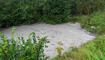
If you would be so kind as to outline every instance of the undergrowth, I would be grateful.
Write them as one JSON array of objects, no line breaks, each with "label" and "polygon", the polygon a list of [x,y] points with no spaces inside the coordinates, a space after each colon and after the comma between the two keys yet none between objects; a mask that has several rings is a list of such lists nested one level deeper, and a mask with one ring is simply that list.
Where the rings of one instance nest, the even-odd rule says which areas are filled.
[{"label": "undergrowth", "polygon": [[82,15],[87,14],[85,15],[89,14],[88,15],[94,12],[95,11],[99,11],[99,10],[103,11],[105,6],[105,0],[30,0],[32,1],[28,0],[0,0],[0,27],[8,27],[13,26],[26,24],[30,24],[38,22],[43,22],[47,23],[56,24],[67,22],[70,20],[70,16],[75,15]]},{"label": "undergrowth", "polygon": [[101,11],[97,12],[92,13],[94,14],[89,15],[75,16],[71,18],[75,21],[73,22],[79,22],[82,26],[84,28],[88,31],[96,34],[105,34],[105,12],[99,12]]},{"label": "undergrowth", "polygon": [[15,40],[14,35],[15,29],[13,28],[11,36],[11,39],[8,39],[5,35],[1,33],[0,36],[1,36],[0,41],[1,39],[0,44],[0,60],[46,60],[47,59],[43,52],[44,52],[43,46],[44,48],[45,46],[46,41],[47,43],[46,37],[42,38],[41,38],[37,40],[34,32],[32,32],[29,36],[27,40],[24,39],[24,37],[18,37],[18,40]]},{"label": "undergrowth", "polygon": [[72,17],[73,20],[76,20],[72,22],[77,22],[81,23],[82,27],[86,29],[86,30],[91,32],[97,35],[96,38],[88,42],[77,48],[72,48],[68,51],[66,52],[61,56],[57,56],[51,60],[105,60],[105,12],[96,12],[90,15],[78,16],[76,16]]},{"label": "undergrowth", "polygon": [[92,41],[87,42],[87,43],[82,45],[81,47],[77,48],[71,48],[73,49],[69,51],[64,53],[62,56],[57,56],[53,59],[51,60],[105,60],[105,36],[99,36]]},{"label": "undergrowth", "polygon": [[[76,48],[71,48],[73,49],[69,51],[64,53],[65,54],[61,55],[61,51],[59,52],[58,50],[58,52],[60,56],[57,56],[51,60],[105,60],[105,35],[105,12],[93,12],[95,11],[104,10],[105,4],[105,0],[30,0],[32,1],[26,0],[1,0],[0,3],[0,27],[8,27],[18,25],[35,23],[36,22],[42,22],[54,24],[67,22],[70,21],[77,22],[81,23],[82,27],[86,29],[88,31],[94,33],[98,35],[94,40],[90,41],[89,42],[85,44],[80,47]],[[44,55],[43,51],[44,51],[43,47],[45,46],[46,41],[46,37],[42,38],[38,40],[36,40],[36,37],[34,32],[32,32],[27,40],[24,39],[24,37],[18,37],[18,40],[15,40],[14,37],[14,33],[15,29],[12,30],[11,38],[10,40],[3,34],[2,33],[0,34],[1,38],[0,45],[0,60],[46,60],[46,58]],[[81,16],[74,16],[76,15],[83,15]],[[72,15],[75,17],[70,17]],[[73,19],[70,19],[71,18]]]}]

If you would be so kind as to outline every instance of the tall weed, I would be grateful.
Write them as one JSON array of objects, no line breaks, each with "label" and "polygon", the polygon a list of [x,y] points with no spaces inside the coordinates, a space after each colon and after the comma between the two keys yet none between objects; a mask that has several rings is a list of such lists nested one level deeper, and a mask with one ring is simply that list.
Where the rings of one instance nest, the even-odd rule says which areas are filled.
[{"label": "tall weed", "polygon": [[44,52],[44,49],[43,49],[47,40],[46,41],[46,37],[42,38],[38,40],[37,40],[34,32],[31,33],[26,41],[25,41],[24,37],[18,37],[18,40],[15,40],[14,37],[15,28],[14,30],[13,28],[12,33],[10,41],[4,34],[1,33],[0,35],[1,37],[0,41],[1,39],[0,46],[0,60],[46,60],[46,58],[43,52]]}]

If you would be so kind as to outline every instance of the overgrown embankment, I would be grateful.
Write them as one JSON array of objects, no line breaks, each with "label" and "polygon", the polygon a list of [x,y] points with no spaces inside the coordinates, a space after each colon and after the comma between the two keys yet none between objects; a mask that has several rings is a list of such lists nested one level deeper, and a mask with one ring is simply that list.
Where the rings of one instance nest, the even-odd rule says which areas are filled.
[{"label": "overgrown embankment", "polygon": [[53,59],[56,60],[104,60],[105,58],[105,52],[104,54],[105,50],[104,48],[105,44],[105,13],[104,15],[105,12],[96,12],[92,14],[91,15],[79,16],[72,18],[74,19],[79,22],[80,22],[83,27],[84,28],[91,32],[95,33],[96,35],[97,33],[97,36],[94,40],[90,41],[85,44],[84,44],[81,46],[77,48],[72,48],[72,49],[61,56],[58,56]]},{"label": "overgrown embankment", "polygon": [[84,0],[30,0],[32,1],[28,0],[4,0],[6,1],[1,0],[0,3],[0,27],[7,27],[25,24],[31,24],[37,22],[43,22],[50,23],[54,24],[67,22],[71,20],[70,17],[70,16],[75,15],[79,15],[90,14],[94,12],[94,11],[103,10],[105,4],[105,0],[86,0],[88,1]]}]

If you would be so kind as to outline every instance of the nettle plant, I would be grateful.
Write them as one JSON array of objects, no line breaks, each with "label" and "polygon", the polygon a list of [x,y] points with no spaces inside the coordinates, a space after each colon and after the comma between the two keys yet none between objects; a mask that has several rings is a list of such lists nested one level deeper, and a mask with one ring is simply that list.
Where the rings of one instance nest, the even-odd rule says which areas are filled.
[{"label": "nettle plant", "polygon": [[40,38],[41,39],[36,39],[35,33],[33,32],[30,34],[27,40],[24,39],[24,37],[18,37],[18,40],[15,40],[14,37],[15,28],[12,29],[11,39],[9,40],[4,34],[0,33],[1,38],[0,39],[1,40],[0,43],[0,60],[46,60],[47,59],[45,55],[44,54],[44,49],[42,49],[46,46],[45,43],[47,42],[46,37]]}]

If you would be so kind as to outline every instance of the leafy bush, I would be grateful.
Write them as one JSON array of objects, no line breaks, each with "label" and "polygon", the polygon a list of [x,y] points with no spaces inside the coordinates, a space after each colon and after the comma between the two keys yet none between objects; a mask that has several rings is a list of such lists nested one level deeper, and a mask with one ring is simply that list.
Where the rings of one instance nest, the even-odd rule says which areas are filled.
[{"label": "leafy bush", "polygon": [[47,1],[46,1],[45,5],[41,8],[43,8],[43,19],[48,23],[52,22],[53,20],[55,23],[59,23],[66,22],[70,19],[68,19],[70,15],[71,11],[71,7],[70,0],[64,0],[66,1],[62,0],[49,0]]},{"label": "leafy bush", "polygon": [[70,7],[69,0],[64,0],[66,1],[60,0],[30,0],[32,1],[28,0],[7,0],[3,1],[1,0],[0,3],[0,10],[1,8],[0,13],[0,22],[2,27],[7,27],[15,25],[25,24],[29,24],[34,23],[39,21],[49,23],[55,22],[53,23],[59,23],[66,22],[68,17],[70,14]]},{"label": "leafy bush", "polygon": [[76,0],[75,2],[76,6],[75,11],[77,14],[89,14],[94,12],[95,11],[99,10],[103,10],[105,6],[105,0]]},{"label": "leafy bush", "polygon": [[6,1],[0,0],[0,27],[7,27],[15,25],[28,24],[34,23],[37,22],[43,22],[55,24],[60,23],[68,22],[70,19],[70,15],[83,14],[89,14],[95,11],[99,10],[103,10],[105,6],[104,7],[105,3],[105,0],[30,0],[32,1],[28,0],[4,0]]},{"label": "leafy bush", "polygon": [[89,31],[93,33],[100,34],[105,34],[104,31],[105,33],[105,12],[96,12],[90,15],[80,16],[76,17],[76,21],[77,20],[81,23],[82,27]]},{"label": "leafy bush", "polygon": [[28,39],[26,40],[25,41],[24,37],[18,37],[19,40],[16,41],[14,38],[14,31],[15,29],[12,30],[11,40],[8,39],[5,35],[1,34],[0,33],[1,38],[0,47],[0,60],[46,60],[46,56],[45,58],[43,51],[44,52],[43,46],[44,48],[46,41],[46,37],[36,40],[36,37],[34,32],[33,32],[30,34]]},{"label": "leafy bush", "polygon": [[0,18],[0,22],[2,25],[2,26],[6,27],[14,25],[27,24],[33,23],[37,21],[39,19],[38,16],[39,18],[37,11],[38,7],[36,7],[37,3],[36,5],[36,0],[32,0],[32,2],[31,2],[28,0],[4,0],[6,1],[1,1],[0,6],[1,4]]}]

